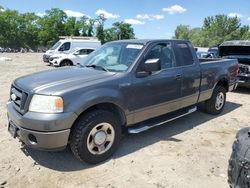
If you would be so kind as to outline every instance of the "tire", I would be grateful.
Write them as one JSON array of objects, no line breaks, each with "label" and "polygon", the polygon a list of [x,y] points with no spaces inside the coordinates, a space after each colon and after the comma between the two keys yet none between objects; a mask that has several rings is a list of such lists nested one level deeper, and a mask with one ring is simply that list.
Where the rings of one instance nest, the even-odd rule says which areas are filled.
[{"label": "tire", "polygon": [[114,113],[108,111],[102,110],[95,110],[83,115],[79,117],[74,126],[71,132],[70,139],[70,146],[72,151],[76,158],[87,163],[94,164],[104,161],[110,157],[115,151],[118,147],[121,139],[121,127],[118,118],[116,118]]},{"label": "tire", "polygon": [[[221,86],[216,86],[214,89],[212,96],[209,100],[205,101],[204,108],[207,113],[214,115],[220,114],[223,110],[226,100],[226,92],[227,92],[225,87]],[[220,98],[220,104],[218,101],[217,103],[217,99]]]},{"label": "tire", "polygon": [[60,63],[60,67],[65,66],[71,66],[72,64],[72,62],[68,60],[64,60]]}]

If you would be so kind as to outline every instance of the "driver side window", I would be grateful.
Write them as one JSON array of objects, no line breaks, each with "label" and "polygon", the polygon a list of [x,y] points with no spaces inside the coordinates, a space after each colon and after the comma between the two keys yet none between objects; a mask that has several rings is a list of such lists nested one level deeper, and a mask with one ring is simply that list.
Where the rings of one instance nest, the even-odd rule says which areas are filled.
[{"label": "driver side window", "polygon": [[173,46],[169,43],[161,43],[152,47],[148,52],[145,60],[152,59],[160,59],[161,65],[161,69],[165,69],[175,67],[176,65],[176,63],[172,47]]},{"label": "driver side window", "polygon": [[71,43],[69,42],[65,42],[59,49],[59,51],[68,51],[70,49]]}]

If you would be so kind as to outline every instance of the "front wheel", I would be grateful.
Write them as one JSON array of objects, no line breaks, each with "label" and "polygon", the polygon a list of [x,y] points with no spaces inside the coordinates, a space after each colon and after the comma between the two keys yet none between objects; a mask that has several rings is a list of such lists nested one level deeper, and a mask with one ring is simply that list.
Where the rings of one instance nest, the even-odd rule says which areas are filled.
[{"label": "front wheel", "polygon": [[224,107],[226,100],[226,91],[225,87],[221,86],[216,86],[214,89],[213,93],[211,98],[205,102],[205,109],[207,113],[215,115],[221,113]]},{"label": "front wheel", "polygon": [[67,60],[65,60],[61,62],[60,64],[61,68],[63,66],[71,66],[72,65],[71,61]]},{"label": "front wheel", "polygon": [[91,164],[95,164],[103,161],[109,158],[115,151],[119,145],[121,137],[121,128],[118,120],[113,113],[108,111],[102,110],[96,110],[81,116],[77,121],[72,130],[70,141],[70,146],[73,153],[79,160],[84,161]]}]

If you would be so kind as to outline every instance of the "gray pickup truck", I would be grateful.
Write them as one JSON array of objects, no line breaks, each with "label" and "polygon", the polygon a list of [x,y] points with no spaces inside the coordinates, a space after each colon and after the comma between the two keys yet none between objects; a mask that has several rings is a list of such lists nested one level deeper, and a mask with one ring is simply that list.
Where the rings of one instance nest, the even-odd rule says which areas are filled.
[{"label": "gray pickup truck", "polygon": [[63,149],[69,144],[72,151],[77,158],[88,163],[97,163],[105,160],[111,156],[117,148],[123,132],[138,133],[191,113],[195,111],[198,104],[203,103],[206,111],[212,114],[219,114],[223,109],[226,98],[226,92],[233,90],[236,86],[238,67],[238,60],[216,59],[199,60],[191,43],[183,40],[122,40],[108,43],[89,55],[78,67],[70,67],[36,73],[16,79],[13,83],[10,90],[10,98],[7,104],[7,111],[9,123],[8,130],[14,138],[18,137],[24,144],[33,148],[44,150],[54,150]]}]

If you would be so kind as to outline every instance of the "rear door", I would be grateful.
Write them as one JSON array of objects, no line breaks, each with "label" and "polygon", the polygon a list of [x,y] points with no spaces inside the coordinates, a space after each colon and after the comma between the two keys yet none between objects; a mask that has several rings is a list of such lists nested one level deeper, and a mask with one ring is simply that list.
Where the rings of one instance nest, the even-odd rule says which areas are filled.
[{"label": "rear door", "polygon": [[160,59],[161,63],[161,70],[153,73],[146,77],[139,78],[135,76],[133,83],[131,98],[133,99],[130,104],[134,113],[134,117],[135,123],[154,117],[161,115],[174,110],[178,109],[178,100],[181,96],[181,80],[180,76],[181,72],[181,68],[177,67],[175,57],[173,51],[172,44],[169,42],[162,42],[160,43],[156,43],[152,45],[146,54],[144,60],[140,64],[138,68],[139,70],[141,65],[148,59]]},{"label": "rear door", "polygon": [[199,94],[200,80],[200,65],[197,58],[196,59],[195,54],[192,53],[191,48],[193,48],[191,44],[187,42],[183,41],[176,41],[174,46],[176,58],[177,66],[181,68],[181,106],[184,107],[192,105],[197,103],[198,98]]}]

